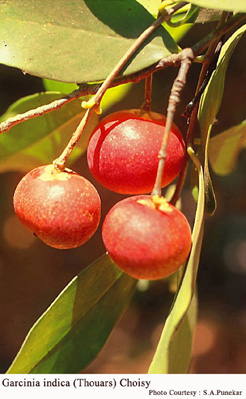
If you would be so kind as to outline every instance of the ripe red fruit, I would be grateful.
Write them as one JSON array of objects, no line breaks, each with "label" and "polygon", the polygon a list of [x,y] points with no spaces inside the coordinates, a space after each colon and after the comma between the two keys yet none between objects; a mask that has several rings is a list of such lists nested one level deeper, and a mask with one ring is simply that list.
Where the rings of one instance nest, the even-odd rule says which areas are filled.
[{"label": "ripe red fruit", "polygon": [[153,201],[149,195],[142,195],[128,198],[119,202],[110,210],[105,219],[103,225],[102,235],[105,246],[110,256],[117,265],[126,273],[137,279],[143,279],[154,280],[166,277],[178,270],[188,257],[191,245],[191,232],[189,224],[186,218],[179,210],[169,203],[163,198],[154,198]]},{"label": "ripe red fruit", "polygon": [[21,222],[32,232],[49,246],[62,249],[74,248],[80,246],[90,239],[96,230],[100,221],[101,207],[101,203],[100,198],[94,186],[86,179],[71,170],[67,169],[61,172],[52,165],[45,165],[32,170],[19,182],[14,194],[14,209]]},{"label": "ripe red fruit", "polygon": [[[165,128],[166,117],[157,113],[138,110],[128,110],[114,113],[106,117],[98,124],[91,137],[88,145],[87,154],[88,166],[95,179],[105,187],[113,191],[124,194],[144,194],[152,191],[155,181],[158,164],[158,154],[160,150]],[[167,155],[162,182],[162,187],[166,186],[177,177],[183,167],[186,154],[184,141],[182,135],[177,127],[173,123],[170,135],[167,150]]]}]

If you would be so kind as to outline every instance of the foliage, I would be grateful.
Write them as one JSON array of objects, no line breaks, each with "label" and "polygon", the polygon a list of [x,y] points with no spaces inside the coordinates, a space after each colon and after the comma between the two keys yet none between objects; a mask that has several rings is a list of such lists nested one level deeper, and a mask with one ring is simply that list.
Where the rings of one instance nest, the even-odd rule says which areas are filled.
[{"label": "foliage", "polygon": [[[22,98],[12,104],[1,118],[1,123],[27,111],[54,102],[80,87],[86,91],[105,80],[113,68],[139,36],[155,19],[162,10],[161,1],[133,0],[118,1],[114,0],[96,2],[92,0],[72,1],[60,0],[41,2],[10,0],[0,4],[2,22],[0,26],[0,62],[41,78],[47,91]],[[149,369],[149,373],[188,373],[192,354],[191,349],[197,314],[197,301],[196,284],[203,233],[205,210],[212,215],[216,210],[216,201],[210,174],[210,164],[216,174],[225,175],[231,172],[235,167],[239,153],[245,146],[245,120],[240,123],[213,137],[213,128],[222,100],[227,68],[235,48],[245,31],[246,25],[242,24],[229,33],[223,43],[216,63],[200,99],[198,114],[201,144],[195,152],[192,147],[193,139],[187,143],[189,155],[193,163],[193,172],[196,176],[193,182],[196,191],[197,209],[194,218],[191,253],[182,270],[182,275],[177,273],[178,287],[157,348]],[[132,299],[136,286],[136,281],[122,272],[105,254],[74,278],[37,321],[28,334],[8,373],[69,373],[78,372],[91,362],[99,352]],[[60,108],[15,125],[11,129],[0,136],[0,172],[15,170],[26,172],[36,166],[52,162],[63,150],[85,113],[80,102],[92,98],[81,95]],[[128,77],[130,82],[160,61],[179,54],[181,50],[178,43],[183,35],[195,24],[217,22],[227,14],[223,22],[229,26],[231,16],[229,12],[234,12],[234,18],[242,17],[241,13],[246,13],[245,2],[241,0],[227,1],[197,0],[190,2],[176,13],[169,22],[162,23],[141,45],[124,65],[116,79]],[[78,160],[86,150],[90,135],[100,117],[94,112],[84,131],[81,139],[69,157],[68,166]],[[106,113],[111,105],[122,98],[132,88],[131,84],[120,85],[116,88],[108,87],[100,105]],[[206,49],[215,37],[212,28]]]}]

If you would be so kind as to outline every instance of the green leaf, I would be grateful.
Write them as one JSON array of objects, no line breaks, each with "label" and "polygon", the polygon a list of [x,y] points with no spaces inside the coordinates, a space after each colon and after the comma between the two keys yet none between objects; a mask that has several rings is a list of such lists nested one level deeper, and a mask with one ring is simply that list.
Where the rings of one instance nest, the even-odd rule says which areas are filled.
[{"label": "green leaf", "polygon": [[235,1],[227,0],[193,0],[189,3],[195,4],[201,7],[205,7],[213,9],[217,9],[221,10],[239,12],[246,12],[246,5],[245,0],[233,0]]},{"label": "green leaf", "polygon": [[84,270],[71,281],[34,325],[28,334],[17,356],[7,372],[11,374],[44,373],[77,373],[93,360],[105,343],[112,330],[127,307],[135,290],[136,281],[122,272],[113,264],[108,256],[104,255]]},{"label": "green leaf", "polygon": [[188,372],[190,366],[191,360],[191,355],[194,330],[196,324],[197,318],[197,294],[195,290],[195,292],[190,305],[186,314],[179,327],[173,340],[170,341],[169,350],[169,360],[168,373],[171,374],[178,374],[176,373],[185,374]]},{"label": "green leaf", "polygon": [[74,83],[66,83],[48,79],[43,79],[43,83],[45,90],[46,91],[61,92],[59,93],[69,94],[73,91],[78,89],[80,87],[76,84]]},{"label": "green leaf", "polygon": [[[73,132],[79,123],[84,113],[81,107],[81,100],[77,99],[65,105],[62,108],[26,121],[14,126],[8,131],[0,135],[0,172],[15,170],[26,172],[35,167],[44,164],[52,163],[53,160],[58,157],[68,142]],[[47,93],[39,93],[25,97],[17,101],[9,107],[5,114],[0,117],[0,123],[11,117],[42,105],[47,104],[61,97],[62,93]],[[69,165],[85,152],[91,132],[98,122],[98,117],[95,113],[89,122],[83,134],[81,139],[69,158],[68,165]]]},{"label": "green leaf", "polygon": [[212,75],[208,84],[201,98],[198,115],[201,132],[203,143],[205,143],[207,139],[207,134],[209,134],[209,129],[211,128],[215,121],[216,116],[219,110],[223,94],[224,88],[225,77],[229,61],[238,42],[246,30],[246,25],[244,25],[231,35],[231,36],[222,47],[217,64],[216,68]]},{"label": "green leaf", "polygon": [[[103,81],[136,39],[154,20],[150,13],[141,5],[134,0],[102,0],[98,1],[90,0],[75,0],[71,2],[64,0],[46,0],[46,2],[25,0],[8,0],[0,3],[0,15],[1,19],[0,30],[0,63],[19,68],[30,74],[44,78],[73,83]],[[147,67],[174,52],[178,52],[178,47],[172,38],[163,27],[159,27],[151,36],[122,71],[123,75],[128,75]]]},{"label": "green leaf", "polygon": [[162,0],[135,0],[144,7],[145,7],[147,11],[155,17],[157,17],[158,11],[158,9],[161,4]]},{"label": "green leaf", "polygon": [[[189,18],[189,23],[205,23],[217,20],[220,18],[221,12],[217,10],[206,8],[197,7],[193,14],[191,18]],[[162,0],[135,0],[139,3],[144,7],[155,17],[157,17],[158,13],[158,9],[160,6],[162,2]],[[174,16],[172,18],[174,21],[178,19],[183,18],[183,16],[185,16],[187,9],[191,7],[189,6],[191,5],[187,4],[176,12]],[[175,32],[175,30],[172,31]],[[188,22],[187,20],[186,23]]]},{"label": "green leaf", "polygon": [[238,42],[242,36],[246,29],[246,24],[237,30],[226,42],[223,46],[220,53],[215,71],[214,71],[206,88],[203,94],[199,105],[198,118],[200,127],[202,142],[202,147],[199,153],[201,161],[204,163],[204,180],[205,186],[206,210],[208,213],[213,214],[216,208],[216,200],[209,172],[208,155],[208,145],[211,131],[221,104],[222,97],[223,97],[225,77],[229,61]]},{"label": "green leaf", "polygon": [[219,175],[225,176],[233,172],[236,166],[238,156],[241,150],[246,147],[246,119],[240,124],[235,126],[221,133],[210,139],[209,145],[209,149],[208,154],[210,163],[214,172]]},{"label": "green leaf", "polygon": [[[100,106],[104,112],[113,105],[125,97],[130,90],[132,86],[131,82],[126,84],[124,84],[108,89],[104,95],[100,104]],[[70,93],[74,90],[78,89],[78,86],[76,84],[59,82],[57,81],[47,79],[43,79],[43,83],[46,90],[49,91],[59,91],[63,93],[69,94]]]},{"label": "green leaf", "polygon": [[[171,27],[166,23],[164,23],[163,26],[170,34],[176,42],[179,42],[186,34],[191,28],[193,25],[192,23],[183,25],[175,28]],[[158,14],[158,9],[162,2],[162,0],[150,0],[152,1],[146,0],[135,0],[139,3],[149,12],[156,18]],[[183,8],[178,11],[175,15],[181,15],[181,17],[186,13],[182,11],[184,9]],[[196,21],[191,21],[194,22]]]},{"label": "green leaf", "polygon": [[196,301],[195,294],[196,280],[203,235],[204,213],[205,196],[204,195],[204,184],[202,167],[199,165],[199,193],[198,202],[194,226],[192,234],[192,246],[191,251],[180,286],[173,303],[171,310],[165,323],[157,349],[149,369],[149,373],[156,374],[187,373],[189,368],[191,353],[190,354],[193,333],[196,317]]}]

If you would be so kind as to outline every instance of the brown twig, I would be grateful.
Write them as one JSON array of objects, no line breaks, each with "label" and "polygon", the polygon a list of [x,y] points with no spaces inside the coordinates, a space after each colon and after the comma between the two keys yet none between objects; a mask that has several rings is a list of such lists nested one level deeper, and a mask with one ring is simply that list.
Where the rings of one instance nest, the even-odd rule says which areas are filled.
[{"label": "brown twig", "polygon": [[180,100],[180,94],[184,86],[185,86],[187,74],[192,62],[195,57],[192,49],[188,48],[182,51],[182,56],[181,65],[177,76],[172,87],[171,92],[169,99],[167,111],[167,116],[165,130],[161,147],[159,154],[159,160],[156,178],[155,182],[154,187],[151,194],[153,196],[161,196],[162,177],[166,159],[167,153],[167,146],[170,132],[172,125],[177,104]]},{"label": "brown twig", "polygon": [[145,99],[144,103],[141,108],[144,110],[144,111],[149,112],[151,108],[152,94],[152,87],[153,73],[145,78]]},{"label": "brown twig", "polygon": [[28,111],[24,113],[15,115],[15,116],[8,119],[0,124],[0,134],[4,132],[9,130],[15,125],[25,121],[33,118],[61,108],[64,105],[75,99],[80,96],[80,90],[76,90],[61,99],[58,99],[46,105],[40,106],[34,109]]},{"label": "brown twig", "polygon": [[60,170],[64,170],[65,166],[65,164],[69,156],[78,142],[85,127],[94,113],[94,109],[91,108],[86,111],[85,114],[80,123],[73,134],[72,134],[71,138],[69,142],[61,154],[57,159],[53,161],[53,164]]},{"label": "brown twig", "polygon": [[214,42],[218,42],[221,38],[223,36],[231,30],[237,27],[242,23],[246,21],[246,15],[238,13],[231,17],[229,21],[227,21],[220,26],[214,31],[209,34],[204,38],[202,39],[192,47],[193,51],[197,55],[201,54],[208,46]]}]

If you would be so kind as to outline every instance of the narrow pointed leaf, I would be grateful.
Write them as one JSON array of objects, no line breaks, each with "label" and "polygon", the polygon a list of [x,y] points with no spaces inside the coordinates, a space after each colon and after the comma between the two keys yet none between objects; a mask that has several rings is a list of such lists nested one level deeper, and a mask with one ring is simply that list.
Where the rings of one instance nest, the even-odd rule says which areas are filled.
[{"label": "narrow pointed leaf", "polygon": [[[191,355],[191,346],[196,316],[196,304],[195,291],[197,274],[203,234],[204,208],[204,203],[205,199],[204,192],[204,184],[202,168],[200,166],[199,173],[199,195],[195,221],[192,236],[192,248],[180,286],[175,298],[170,312],[163,329],[160,340],[158,344],[157,349],[149,369],[149,373],[156,374],[187,373],[189,367]],[[176,359],[177,353],[179,360]]]},{"label": "narrow pointed leaf", "polygon": [[[71,2],[64,0],[46,0],[46,2],[25,0],[8,0],[0,3],[0,16],[1,20],[0,29],[0,62],[4,64],[18,68],[30,74],[44,78],[73,83],[92,82],[104,80],[136,39],[154,20],[153,16],[140,4],[134,0],[102,0],[98,1],[90,0],[75,0]],[[135,55],[122,72],[124,76],[140,70],[151,65],[174,52],[178,52],[178,48],[175,42],[163,27],[159,27]]]},{"label": "narrow pointed leaf", "polygon": [[227,0],[191,0],[190,2],[197,5],[201,7],[205,7],[213,9],[217,9],[221,10],[239,12],[246,12],[246,4],[244,0],[233,0],[235,1]]},{"label": "narrow pointed leaf", "polygon": [[189,370],[190,365],[191,361],[192,347],[194,331],[197,319],[197,294],[195,290],[195,292],[188,310],[177,331],[174,338],[170,341],[169,350],[169,357],[168,374],[175,374],[179,373],[182,374],[186,374]]},{"label": "narrow pointed leaf", "polygon": [[206,210],[209,214],[213,214],[216,209],[216,200],[210,176],[208,158],[208,145],[212,128],[219,110],[224,90],[225,77],[229,61],[238,42],[246,30],[246,24],[237,30],[226,42],[223,46],[220,53],[216,68],[212,75],[208,84],[201,98],[198,114],[202,141],[202,147],[199,153],[201,159],[204,164],[204,178],[205,188]]},{"label": "narrow pointed leaf", "polygon": [[246,147],[246,120],[240,124],[233,127],[221,133],[210,139],[209,146],[209,150],[208,154],[210,163],[214,172],[219,175],[225,176],[231,173],[235,170],[238,157],[241,150]]},{"label": "narrow pointed leaf", "polygon": [[105,343],[108,337],[124,311],[128,305],[135,290],[136,281],[122,272],[113,264],[108,256],[104,255],[88,267],[72,280],[34,325],[28,334],[18,354],[7,372],[11,374],[44,373],[77,373],[93,360]]},{"label": "narrow pointed leaf", "polygon": [[[37,166],[50,163],[60,155],[83,116],[84,112],[81,107],[81,100],[76,99],[62,107],[62,108],[23,122],[12,127],[9,131],[5,132],[0,135],[0,172],[15,170],[26,172]],[[47,104],[61,97],[62,93],[47,92],[45,93],[39,93],[25,97],[17,101],[9,107],[5,114],[0,117],[0,123],[11,117],[42,105]],[[98,122],[98,116],[94,114],[83,132],[81,139],[69,158],[68,165],[71,165],[80,156],[85,152],[91,132]]]}]

